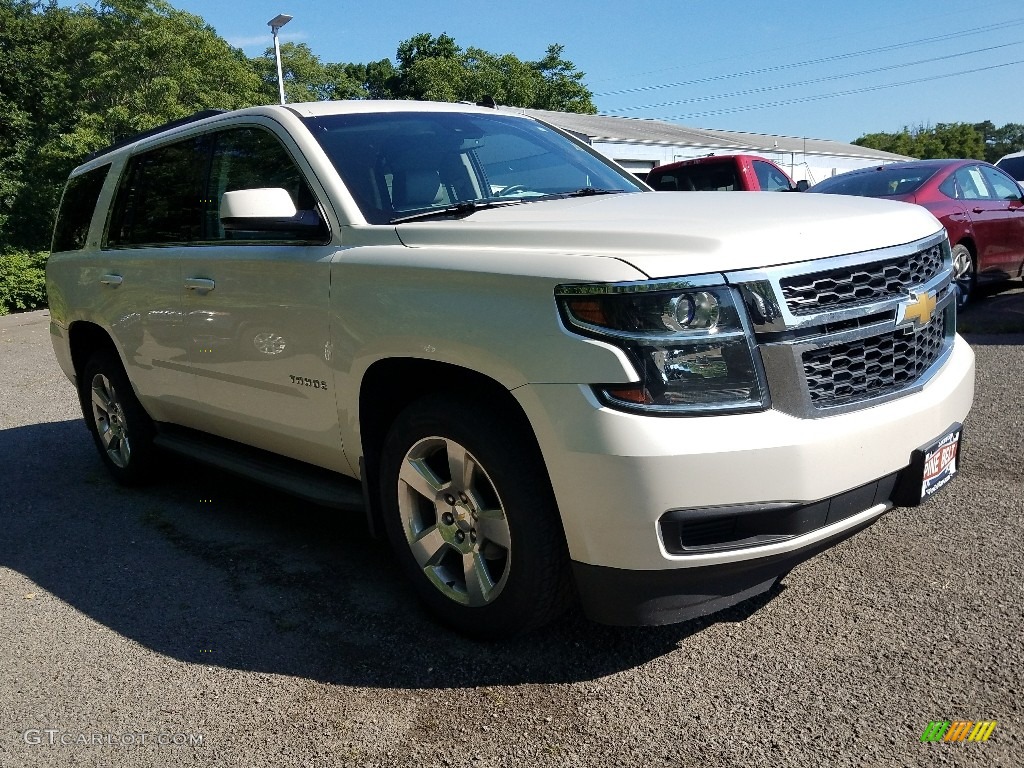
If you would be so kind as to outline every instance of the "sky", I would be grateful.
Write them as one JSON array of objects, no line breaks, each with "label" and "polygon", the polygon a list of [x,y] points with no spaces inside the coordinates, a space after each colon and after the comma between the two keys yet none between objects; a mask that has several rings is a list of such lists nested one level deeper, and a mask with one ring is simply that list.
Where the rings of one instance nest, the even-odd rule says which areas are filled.
[{"label": "sky", "polygon": [[462,47],[477,47],[497,54],[512,53],[524,60],[539,60],[550,43],[563,44],[563,56],[583,72],[600,114],[665,120],[694,127],[849,141],[867,133],[954,122],[1024,123],[1024,5],[1018,0],[990,0],[984,3],[940,0],[736,2],[701,0],[586,0],[518,0],[514,2],[397,0],[357,3],[337,0],[169,0],[174,7],[200,16],[231,44],[258,57],[273,42],[267,21],[283,12],[294,17],[280,32],[281,42],[305,43],[323,62],[366,62],[395,57],[398,43],[419,33],[448,34]]}]

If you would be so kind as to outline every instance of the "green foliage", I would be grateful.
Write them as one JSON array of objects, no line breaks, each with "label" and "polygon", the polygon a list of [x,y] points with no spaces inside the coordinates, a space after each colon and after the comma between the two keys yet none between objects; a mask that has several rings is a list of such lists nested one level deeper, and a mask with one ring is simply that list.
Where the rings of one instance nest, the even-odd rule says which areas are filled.
[{"label": "green foliage", "polygon": [[989,162],[994,163],[1005,155],[1016,152],[1024,151],[1024,124],[1018,123],[1010,123],[998,128],[990,121],[979,123],[973,127],[984,137],[985,150],[984,159]]},{"label": "green foliage", "polygon": [[489,95],[499,104],[528,108],[596,114],[590,91],[583,83],[584,73],[577,71],[573,63],[562,58],[563,45],[550,45],[542,59],[534,62],[524,61],[510,53],[497,55],[478,48],[461,49],[447,34],[436,37],[423,33],[400,43],[397,53],[397,67],[387,60],[368,65],[364,68],[363,91],[371,98],[384,98],[476,102]]},{"label": "green foliage", "polygon": [[38,250],[49,242],[54,214],[67,175],[87,154],[124,137],[205,108],[235,108],[263,102],[258,75],[248,59],[221,39],[201,18],[174,9],[163,0],[109,0],[72,9],[26,0],[0,0],[0,59],[6,63],[0,69],[0,231],[0,245]]},{"label": "green foliage", "polygon": [[[365,77],[365,68],[359,65],[323,63],[306,44],[282,43],[280,47],[286,98],[288,102],[301,102],[327,100],[362,99],[369,96],[362,82]],[[279,99],[277,79],[276,61],[273,47],[268,47],[261,57],[253,60],[252,64],[261,82],[261,99],[263,103],[277,103]]]},{"label": "green foliage", "polygon": [[[278,101],[276,62],[272,46],[254,60],[230,46],[200,17],[174,9],[166,0],[106,0],[64,8],[54,0],[0,0],[0,191],[0,247],[37,251],[49,243],[55,211],[67,176],[89,153],[144,130],[207,108],[232,109]],[[507,105],[591,113],[596,112],[581,72],[562,56],[563,46],[551,45],[539,62],[522,61],[512,54],[497,55],[475,48],[462,49],[450,36],[422,33],[398,44],[396,59],[362,63],[323,63],[306,44],[285,43],[281,48],[285,88],[288,101],[382,98],[476,101],[487,94]]]},{"label": "green foliage", "polygon": [[45,264],[49,254],[45,252],[32,253],[23,251],[13,251],[0,255],[0,316],[15,310],[31,310],[46,306],[45,273]]},{"label": "green foliage", "polygon": [[920,159],[948,158],[987,159],[989,154],[985,133],[980,129],[984,124],[974,125],[966,123],[939,123],[934,126],[919,126],[912,129],[906,126],[898,133],[873,133],[862,136],[853,142],[855,144]]}]

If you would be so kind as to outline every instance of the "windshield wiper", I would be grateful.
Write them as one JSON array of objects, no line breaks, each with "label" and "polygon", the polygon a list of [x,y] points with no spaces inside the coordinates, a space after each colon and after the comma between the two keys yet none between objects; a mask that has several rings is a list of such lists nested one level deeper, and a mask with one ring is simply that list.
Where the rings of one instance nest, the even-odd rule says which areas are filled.
[{"label": "windshield wiper", "polygon": [[540,197],[529,198],[536,201],[562,199],[593,196],[598,195],[606,195],[623,193],[627,190],[617,189],[607,189],[591,187],[585,187],[569,192],[563,192],[547,194]]},{"label": "windshield wiper", "polygon": [[626,190],[618,189],[606,189],[591,187],[585,187],[570,193],[565,193],[565,197],[583,197],[597,195],[601,195],[622,193]]},{"label": "windshield wiper", "polygon": [[519,198],[510,200],[470,201],[461,202],[448,206],[431,209],[391,219],[389,223],[396,224],[405,222],[450,216],[466,216],[475,212],[525,202]]}]

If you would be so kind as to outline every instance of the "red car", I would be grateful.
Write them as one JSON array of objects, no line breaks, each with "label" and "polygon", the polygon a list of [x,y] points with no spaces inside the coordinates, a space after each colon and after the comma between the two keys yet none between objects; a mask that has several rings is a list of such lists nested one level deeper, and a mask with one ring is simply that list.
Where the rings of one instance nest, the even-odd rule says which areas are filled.
[{"label": "red car", "polygon": [[979,280],[1004,280],[1024,275],[1024,192],[1015,180],[995,166],[976,160],[951,160],[939,159],[897,163],[845,173],[825,180],[812,187],[809,192],[866,196],[915,203],[928,209],[946,228],[953,251],[954,276],[965,302],[975,290]]},{"label": "red car", "polygon": [[779,166],[762,157],[743,154],[714,155],[676,162],[656,167],[648,171],[646,182],[657,191],[804,191],[808,186],[806,181],[794,182]]}]

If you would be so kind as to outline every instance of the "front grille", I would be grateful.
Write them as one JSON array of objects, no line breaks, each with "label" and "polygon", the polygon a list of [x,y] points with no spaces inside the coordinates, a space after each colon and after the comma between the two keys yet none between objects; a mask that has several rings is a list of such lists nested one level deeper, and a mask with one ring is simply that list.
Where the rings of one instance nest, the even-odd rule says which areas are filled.
[{"label": "front grille", "polygon": [[846,308],[907,295],[910,288],[926,283],[940,273],[944,266],[943,250],[941,244],[917,252],[908,256],[849,267],[836,268],[827,271],[804,274],[784,278],[779,282],[782,292],[791,313],[801,315]]},{"label": "front grille", "polygon": [[955,311],[951,307],[944,312],[936,313],[928,324],[917,329],[901,329],[853,342],[837,344],[826,348],[805,352],[802,357],[803,367],[812,406],[821,409],[857,402],[901,391],[913,385],[939,358],[946,344],[947,313]]}]

